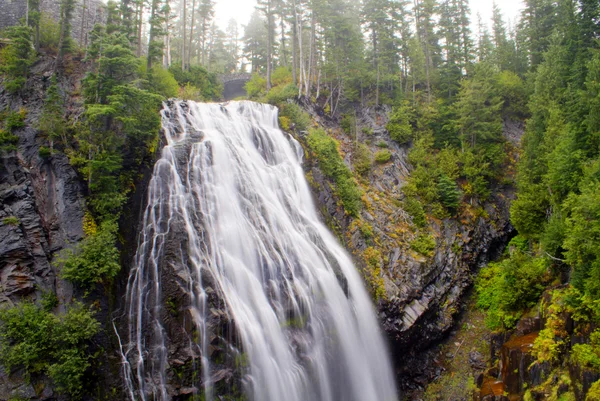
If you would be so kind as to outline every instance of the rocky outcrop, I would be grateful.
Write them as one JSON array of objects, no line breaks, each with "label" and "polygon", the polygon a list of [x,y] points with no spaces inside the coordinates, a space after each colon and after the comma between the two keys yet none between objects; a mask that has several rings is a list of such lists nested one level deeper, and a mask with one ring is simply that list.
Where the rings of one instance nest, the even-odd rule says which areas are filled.
[{"label": "rocky outcrop", "polygon": [[[72,286],[58,278],[52,262],[57,252],[83,238],[84,195],[82,187],[75,171],[64,154],[58,152],[46,158],[39,156],[39,148],[43,142],[35,128],[43,103],[45,90],[49,83],[50,60],[43,60],[33,67],[33,75],[24,90],[25,96],[12,96],[0,92],[0,109],[17,111],[24,108],[27,112],[24,126],[13,133],[19,137],[17,150],[0,155],[0,307],[13,304],[24,299],[36,301],[44,292],[55,292],[61,305],[69,302],[73,295]],[[35,388],[23,379],[18,372],[10,377],[5,372],[0,374],[0,399],[8,399],[16,395],[24,394],[31,399],[46,399],[52,395],[52,389],[41,381]],[[65,91],[73,90],[75,81],[65,81],[60,84]]]},{"label": "rocky outcrop", "polygon": [[[369,128],[358,134],[358,141],[368,144],[372,153],[380,149],[374,145],[384,143],[393,154],[389,163],[375,165],[362,184],[364,207],[359,219],[348,217],[341,208],[328,180],[319,169],[317,161],[307,158],[306,169],[319,207],[323,215],[355,258],[358,265],[365,269],[363,254],[367,248],[373,247],[381,253],[380,269],[386,295],[376,300],[380,319],[389,339],[401,376],[401,384],[412,386],[410,375],[423,376],[428,368],[413,368],[421,365],[420,359],[426,359],[420,352],[443,337],[453,325],[455,315],[460,309],[463,295],[472,282],[474,274],[480,266],[502,251],[513,231],[509,221],[509,206],[514,191],[509,187],[497,187],[488,201],[480,205],[466,205],[459,217],[440,220],[429,217],[429,230],[436,243],[434,251],[428,257],[411,250],[410,243],[416,238],[411,216],[402,209],[402,191],[412,168],[408,161],[408,147],[398,145],[392,141],[385,127],[390,109],[381,107],[374,109],[363,109],[358,112],[359,126]],[[317,105],[305,103],[305,107],[317,122],[330,131],[339,141],[347,162],[351,161],[354,139],[340,132],[335,121],[327,117]],[[372,228],[373,238],[365,238],[358,226],[366,223]],[[511,127],[511,136],[516,136],[514,123]],[[406,371],[403,366],[412,367]]]}]

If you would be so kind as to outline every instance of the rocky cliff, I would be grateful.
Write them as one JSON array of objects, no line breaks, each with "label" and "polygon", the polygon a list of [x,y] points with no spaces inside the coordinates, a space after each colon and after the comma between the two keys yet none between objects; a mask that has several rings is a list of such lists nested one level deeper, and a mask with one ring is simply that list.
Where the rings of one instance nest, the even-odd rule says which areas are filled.
[{"label": "rocky cliff", "polygon": [[[318,167],[318,162],[307,153],[306,170],[318,204],[324,218],[353,255],[367,278],[373,272],[368,260],[372,248],[380,255],[377,266],[385,291],[376,302],[381,323],[389,339],[401,388],[407,390],[419,387],[431,380],[430,361],[423,353],[429,346],[443,338],[453,325],[457,314],[461,310],[464,293],[470,286],[479,267],[500,253],[514,231],[509,221],[509,206],[514,193],[510,185],[495,188],[489,200],[482,204],[464,205],[462,212],[456,217],[441,220],[429,217],[428,228],[435,240],[435,249],[427,256],[415,252],[410,245],[417,235],[411,216],[402,209],[403,189],[412,168],[407,158],[409,147],[396,145],[385,128],[391,110],[385,107],[360,109],[357,113],[358,125],[366,128],[357,140],[368,144],[374,154],[378,149],[376,145],[385,142],[392,155],[389,162],[375,165],[367,177],[361,180],[364,208],[360,215],[354,218],[347,215],[336,197],[331,184]],[[305,103],[304,107],[309,111],[315,121],[337,138],[347,161],[351,160],[354,139],[342,133],[336,121],[328,118],[317,105]],[[506,133],[512,140],[522,135],[522,125],[505,124]],[[368,236],[362,228],[365,223],[370,226]]]}]

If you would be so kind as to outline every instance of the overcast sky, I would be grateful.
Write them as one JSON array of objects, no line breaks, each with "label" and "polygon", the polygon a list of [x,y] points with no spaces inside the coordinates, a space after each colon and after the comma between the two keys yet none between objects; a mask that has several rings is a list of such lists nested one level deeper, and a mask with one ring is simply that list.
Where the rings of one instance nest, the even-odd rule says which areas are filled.
[{"label": "overcast sky", "polygon": [[[218,25],[223,29],[225,29],[230,18],[236,19],[240,24],[245,25],[248,21],[253,11],[256,4],[256,0],[216,0],[216,17]],[[483,21],[489,23],[492,12],[492,0],[469,0],[472,13],[472,20],[475,25],[477,12],[481,14]],[[522,7],[522,0],[496,0],[503,12],[506,21],[512,23]]]}]

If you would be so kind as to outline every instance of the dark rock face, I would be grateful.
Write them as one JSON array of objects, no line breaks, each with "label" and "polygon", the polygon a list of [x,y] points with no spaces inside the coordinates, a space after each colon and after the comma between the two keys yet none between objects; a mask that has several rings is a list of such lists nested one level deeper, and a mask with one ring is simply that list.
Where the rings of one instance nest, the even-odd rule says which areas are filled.
[{"label": "dark rock face", "polygon": [[[35,128],[43,103],[43,96],[49,81],[45,73],[47,64],[43,61],[34,66],[34,73],[23,92],[26,96],[12,97],[0,92],[0,108],[16,110],[24,106],[27,110],[26,126],[14,132],[19,138],[17,150],[0,156],[0,306],[9,306],[23,299],[36,300],[45,290],[57,293],[61,306],[73,297],[71,286],[58,278],[52,262],[57,252],[83,238],[84,196],[77,175],[64,154],[56,153],[44,160],[38,154],[41,141]],[[0,372],[0,399],[8,399],[17,395],[32,399],[49,399],[52,395],[52,388],[42,381],[35,386],[25,381],[18,372],[9,377],[5,372]],[[73,84],[65,81],[62,86],[66,90],[71,90]]]},{"label": "dark rock face", "polygon": [[[364,109],[357,115],[361,126],[369,126],[373,133],[370,137],[358,138],[360,142],[380,143],[385,142],[392,153],[391,161],[383,165],[375,165],[368,176],[369,185],[363,198],[367,202],[360,217],[372,227],[375,241],[365,239],[355,227],[356,221],[344,214],[328,179],[324,177],[315,160],[307,159],[306,167],[317,204],[325,219],[355,258],[359,268],[365,269],[360,254],[375,242],[382,255],[381,273],[387,295],[376,304],[382,326],[387,334],[398,372],[401,388],[414,388],[415,383],[435,374],[425,366],[418,368],[424,356],[421,352],[443,337],[453,325],[456,313],[460,310],[462,297],[472,283],[474,274],[480,266],[501,252],[514,231],[509,221],[509,208],[513,193],[512,188],[496,188],[488,202],[479,206],[482,213],[441,220],[430,219],[429,228],[436,242],[434,253],[428,257],[419,254],[410,249],[410,243],[415,237],[410,217],[398,203],[403,199],[402,188],[405,184],[412,168],[408,162],[408,149],[393,142],[385,129],[390,109],[382,107],[377,109]],[[315,119],[328,129],[335,131],[338,123],[327,118],[317,106],[308,103],[303,105]],[[354,140],[340,133],[338,139],[349,167]],[[371,153],[379,149],[371,144]]]}]

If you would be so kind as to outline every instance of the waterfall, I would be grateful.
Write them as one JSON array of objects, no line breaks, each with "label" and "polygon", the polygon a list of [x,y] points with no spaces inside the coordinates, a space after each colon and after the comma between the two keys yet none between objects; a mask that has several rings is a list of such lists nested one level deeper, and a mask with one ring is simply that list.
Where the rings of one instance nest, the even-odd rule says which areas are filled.
[{"label": "waterfall", "polygon": [[137,252],[128,282],[126,305],[128,331],[122,351],[125,386],[132,400],[171,400],[168,390],[169,353],[174,351],[164,321],[167,299],[163,281],[166,274],[175,277],[188,302],[186,313],[194,334],[189,336],[189,346],[197,351],[198,391],[207,400],[215,398],[211,375],[218,362],[210,360],[210,297],[216,293],[225,306],[227,318],[234,322],[240,349],[244,352],[244,391],[250,401],[390,401],[397,399],[390,363],[372,304],[359,275],[349,256],[320,219],[302,168],[303,150],[299,143],[278,128],[276,107],[245,101],[222,105],[169,100],[162,110],[162,124],[167,143],[153,171]]}]

